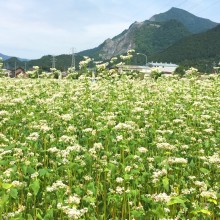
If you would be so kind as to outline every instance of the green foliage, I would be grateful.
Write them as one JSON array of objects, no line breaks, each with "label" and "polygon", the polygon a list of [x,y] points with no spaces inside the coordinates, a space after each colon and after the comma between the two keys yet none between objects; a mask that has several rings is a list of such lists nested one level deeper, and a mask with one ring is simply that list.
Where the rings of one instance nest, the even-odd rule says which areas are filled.
[{"label": "green foliage", "polygon": [[186,67],[194,66],[194,67],[199,69],[199,71],[205,72],[209,72],[213,71],[213,62],[218,63],[220,59],[220,25],[202,34],[197,34],[184,38],[167,49],[162,52],[151,57],[151,59],[157,60],[162,62],[167,61],[171,62],[178,63]]},{"label": "green foliage", "polygon": [[[0,199],[0,218],[14,220],[90,219],[116,219],[120,220],[131,219],[207,219],[220,219],[220,173],[219,169],[220,153],[219,149],[220,137],[220,118],[219,109],[220,77],[216,74],[193,77],[199,72],[194,68],[190,68],[186,74],[194,76],[182,79],[178,77],[160,77],[157,81],[149,77],[141,80],[135,77],[133,72],[126,71],[119,73],[115,69],[107,70],[100,63],[97,67],[97,75],[95,79],[82,75],[77,79],[69,81],[65,79],[56,80],[52,79],[0,79],[1,100],[0,105]],[[74,69],[69,69],[70,74],[75,73]]]},{"label": "green foliage", "polygon": [[175,20],[169,20],[171,21],[164,22],[158,23],[160,22],[150,22],[148,21],[146,22],[134,32],[134,40],[136,47],[135,49],[148,55],[151,55],[162,51],[170,46],[174,43],[186,36],[190,35],[190,33],[184,26],[184,25],[179,22]]},{"label": "green foliage", "polygon": [[179,66],[179,68],[178,66],[174,72],[174,74],[179,75],[177,76],[183,77],[185,74],[185,70],[184,66]]},{"label": "green foliage", "polygon": [[155,68],[151,70],[150,76],[154,79],[157,80],[160,76],[161,78],[162,73],[158,68]]},{"label": "green foliage", "polygon": [[6,75],[4,70],[2,69],[3,65],[3,61],[1,57],[0,58],[0,78],[3,77],[7,76]]}]

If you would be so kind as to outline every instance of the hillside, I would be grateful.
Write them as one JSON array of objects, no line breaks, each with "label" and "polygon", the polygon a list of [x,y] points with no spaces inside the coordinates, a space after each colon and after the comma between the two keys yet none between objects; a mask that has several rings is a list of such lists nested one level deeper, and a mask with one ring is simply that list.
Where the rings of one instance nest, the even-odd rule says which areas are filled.
[{"label": "hillside", "polygon": [[198,33],[206,31],[213,28],[218,25],[218,23],[210,21],[209,19],[205,19],[200,17],[198,17],[182,9],[176,8],[174,7],[167,11],[168,12],[158,14],[153,16],[149,19],[151,21],[162,22],[174,19],[180,22],[187,27],[188,30],[193,33]]},{"label": "hillside", "polygon": [[[13,58],[15,58],[14,56],[10,56],[0,53],[0,57],[4,60],[3,61]],[[28,59],[24,58],[22,58],[16,57],[19,61],[28,61]]]},{"label": "hillside", "polygon": [[[214,33],[219,29],[215,28],[218,24],[207,19],[198,17],[184,10],[176,8],[171,8],[171,9],[163,13],[155,15],[148,20],[141,22],[134,22],[130,27],[111,39],[108,39],[98,46],[92,49],[81,51],[76,56],[76,68],[78,68],[79,61],[83,60],[83,56],[88,56],[97,60],[107,60],[114,56],[118,56],[125,53],[130,49],[135,49],[137,52],[146,54],[148,56],[148,60],[182,63],[186,61],[188,63],[193,60],[192,65],[195,60],[200,60],[206,65],[207,59],[213,62],[219,52],[219,48],[215,43],[219,41],[218,37],[219,35]],[[36,60],[26,61],[26,65],[27,69],[35,65],[39,66],[44,70],[48,70],[52,66],[51,55],[48,55]],[[71,66],[71,56],[63,54],[56,57],[56,68],[64,70]],[[17,62],[14,58],[8,58],[4,63],[7,68],[14,68],[16,61],[17,65],[25,66],[24,62],[20,62],[21,58]],[[134,64],[142,64],[145,62],[144,57],[136,56],[131,63]],[[208,44],[206,38],[207,38],[209,43]]]},{"label": "hillside", "polygon": [[151,55],[162,51],[172,45],[172,44],[185,37],[191,35],[191,34],[184,26],[184,25],[179,22],[175,20],[170,20],[166,22],[149,22],[151,21],[144,22],[144,24],[135,31],[133,35],[134,39],[135,47],[136,51],[139,51],[148,55]]},{"label": "hillside", "polygon": [[218,25],[218,24],[207,19],[201,18],[194,15],[184,10],[176,8],[172,8],[166,12],[156,15],[155,15],[148,20],[141,22],[136,22],[132,24],[129,28],[113,38],[105,40],[102,44],[95,48],[88,50],[83,51],[78,54],[92,57],[96,59],[110,59],[111,57],[119,55],[124,53],[130,49],[134,49],[139,52],[142,52],[148,55],[152,55],[161,51],[167,48],[177,41],[191,34],[204,32]]},{"label": "hillside", "polygon": [[152,56],[149,59],[151,60],[165,62],[172,62],[183,65],[183,66],[188,67],[193,66],[197,68],[201,71],[207,71],[209,72],[213,71],[213,66],[219,62],[220,58],[220,24],[218,26],[206,32],[198,34],[193,35],[185,38],[179,41],[162,52]]},{"label": "hillside", "polygon": [[15,57],[11,57],[9,58],[5,60],[4,60],[3,64],[4,62],[4,68],[9,69],[15,69],[15,67],[21,67],[25,69],[25,62],[22,61]]},{"label": "hillside", "polygon": [[220,25],[218,25],[218,26],[206,32],[189,36],[179,41],[162,52],[151,57],[161,61],[165,61],[165,60],[179,63],[185,60],[207,59],[219,57],[220,55]]},{"label": "hillside", "polygon": [[5,55],[1,53],[0,52],[0,57],[4,60],[6,60],[12,57],[10,56]]},{"label": "hillside", "polygon": [[137,22],[133,23],[129,28],[129,29],[124,31],[120,34],[111,39],[108,39],[102,44],[99,47],[89,50],[78,53],[81,55],[85,55],[90,56],[94,58],[110,59],[111,57],[119,55],[124,53],[130,49],[135,49],[140,52],[143,52],[149,54],[153,54],[159,52],[163,50],[184,37],[190,35],[190,32],[179,22],[175,20],[171,20],[166,22],[150,22],[152,21]]}]

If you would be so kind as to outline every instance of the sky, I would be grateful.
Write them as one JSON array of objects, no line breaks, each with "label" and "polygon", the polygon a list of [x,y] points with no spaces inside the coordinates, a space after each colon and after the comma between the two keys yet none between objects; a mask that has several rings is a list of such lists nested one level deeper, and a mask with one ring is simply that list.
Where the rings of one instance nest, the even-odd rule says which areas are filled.
[{"label": "sky", "polygon": [[50,55],[70,54],[73,47],[75,52],[78,52],[96,47],[102,43],[108,38],[112,38],[122,32],[123,30],[128,29],[131,24],[136,21],[140,22],[148,19],[154,15],[165,12],[172,7],[181,8],[197,16],[210,19],[211,20],[220,23],[220,0],[126,0],[0,0],[0,53],[11,56],[30,59],[37,59],[45,55],[52,54]]}]

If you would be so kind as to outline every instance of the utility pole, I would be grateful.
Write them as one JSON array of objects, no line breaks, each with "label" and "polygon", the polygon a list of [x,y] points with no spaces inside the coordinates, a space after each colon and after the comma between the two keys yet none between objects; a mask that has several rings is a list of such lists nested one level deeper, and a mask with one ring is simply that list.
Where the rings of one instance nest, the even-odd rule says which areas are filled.
[{"label": "utility pole", "polygon": [[16,79],[16,74],[17,64],[15,60],[15,67],[14,74],[15,72],[15,77]]},{"label": "utility pole", "polygon": [[51,60],[52,64],[52,68],[55,68],[56,59],[54,55],[53,54]]},{"label": "utility pole", "polygon": [[72,48],[72,57],[71,68],[74,68],[75,71],[75,55],[74,48]]},{"label": "utility pole", "polygon": [[27,66],[27,62],[25,62],[25,72],[26,74]]},{"label": "utility pole", "polygon": [[137,53],[137,55],[141,55],[144,56],[146,61],[145,62],[146,68],[148,66],[147,55],[142,53]]}]

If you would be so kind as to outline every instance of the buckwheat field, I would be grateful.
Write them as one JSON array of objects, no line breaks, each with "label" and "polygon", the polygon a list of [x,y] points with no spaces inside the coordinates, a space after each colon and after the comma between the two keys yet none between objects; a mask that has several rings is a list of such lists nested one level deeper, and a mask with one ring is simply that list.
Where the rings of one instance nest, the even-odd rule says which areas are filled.
[{"label": "buckwheat field", "polygon": [[77,80],[33,79],[0,79],[0,219],[7,220],[65,220],[69,219],[92,220],[152,220],[156,219],[165,220],[204,220],[216,220],[220,218],[220,77],[217,75],[204,78],[187,78],[161,77],[156,80],[149,78],[141,80],[123,76],[119,79],[115,78],[108,79],[100,78],[93,80],[87,77],[81,77]]}]

